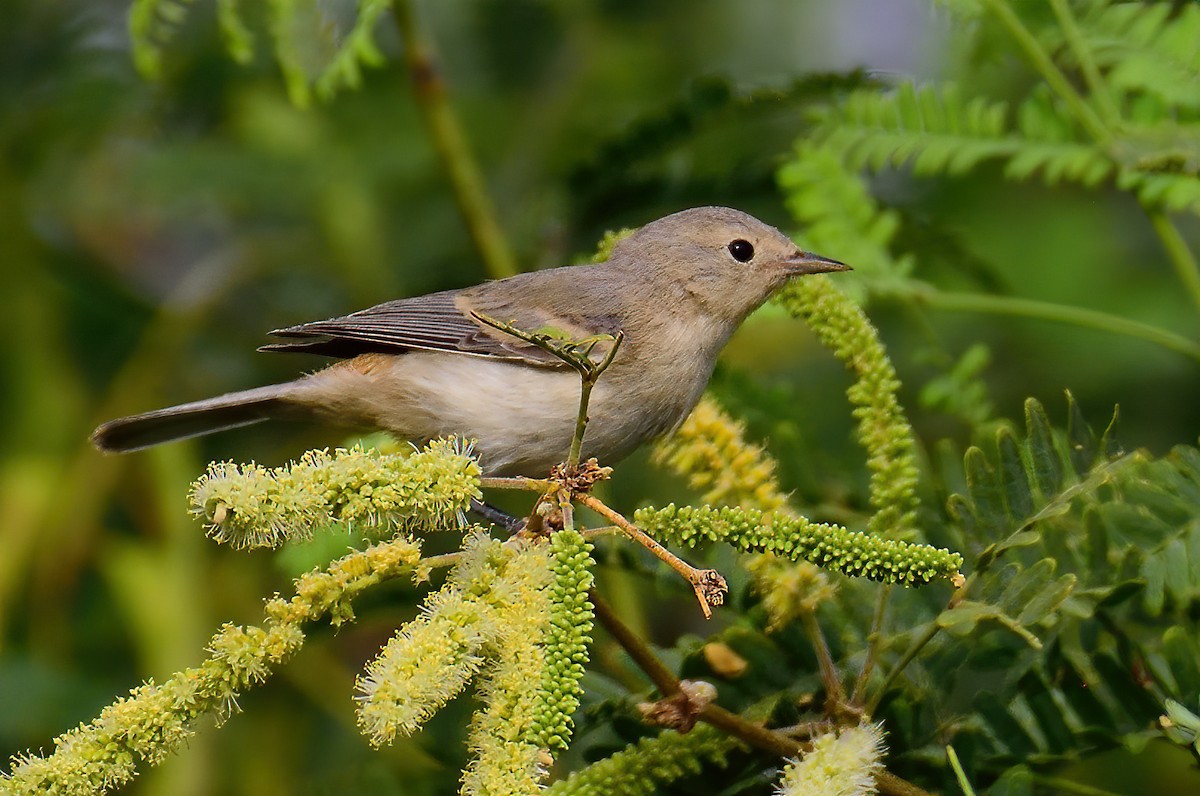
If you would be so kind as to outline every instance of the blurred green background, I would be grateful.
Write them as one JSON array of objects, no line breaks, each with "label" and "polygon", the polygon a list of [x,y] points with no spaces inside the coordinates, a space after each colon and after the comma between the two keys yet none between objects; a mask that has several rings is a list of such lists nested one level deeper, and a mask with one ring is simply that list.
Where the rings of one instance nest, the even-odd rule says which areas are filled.
[{"label": "blurred green background", "polygon": [[[365,86],[303,111],[291,105],[266,47],[249,65],[234,64],[222,51],[211,2],[197,2],[168,50],[162,80],[148,83],[132,68],[123,2],[4,0],[0,44],[0,314],[6,331],[0,366],[0,755],[40,748],[139,682],[193,664],[220,622],[257,622],[263,597],[287,587],[295,560],[216,548],[186,513],[186,487],[213,458],[277,464],[308,449],[345,440],[334,431],[286,426],[259,427],[123,457],[101,456],[86,441],[104,419],[290,377],[318,360],[253,353],[270,329],[351,311],[394,297],[463,286],[488,277],[467,233],[399,59],[399,36],[388,18],[377,34],[389,62],[366,73]],[[840,84],[953,76],[1003,96],[1031,79],[1021,67],[964,72],[953,23],[922,0],[656,0],[460,0],[414,4],[522,269],[561,265],[591,252],[602,233],[702,203],[736,206],[790,231],[774,173],[804,129],[806,105]],[[985,167],[965,179],[917,181],[899,172],[880,176],[875,190],[904,215],[903,245],[921,253],[917,275],[939,285],[1062,302],[1147,321],[1195,339],[1198,321],[1144,215],[1127,196],[1009,183]],[[1200,366],[1142,341],[1017,317],[944,314],[879,301],[868,308],[893,352],[921,439],[967,441],[980,417],[1019,417],[1022,399],[1034,395],[1062,414],[1061,392],[1069,387],[1095,419],[1120,402],[1125,446],[1164,451],[1200,430]],[[137,793],[434,793],[453,780],[466,755],[458,740],[469,699],[439,715],[415,741],[373,753],[356,733],[351,695],[354,674],[414,607],[416,590],[393,584],[363,601],[357,623],[335,635],[324,628],[268,687],[250,692],[223,731],[201,730],[187,750],[128,789]],[[719,395],[781,459],[784,481],[802,503],[861,500],[866,478],[843,394],[848,378],[801,324],[768,310],[752,318],[727,351],[714,384]],[[651,468],[642,454],[621,469],[611,491],[618,508],[685,496],[680,484]],[[973,384],[966,405],[920,399],[924,385]],[[648,611],[642,622],[669,644],[682,620]],[[1200,249],[1200,224],[1182,217],[1183,234]],[[353,6],[331,2],[320,7],[335,19]]]}]

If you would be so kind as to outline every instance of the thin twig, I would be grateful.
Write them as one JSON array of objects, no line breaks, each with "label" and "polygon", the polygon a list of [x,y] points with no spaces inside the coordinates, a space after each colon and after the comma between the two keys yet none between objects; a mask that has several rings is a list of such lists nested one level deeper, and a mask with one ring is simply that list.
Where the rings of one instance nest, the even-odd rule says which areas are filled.
[{"label": "thin twig", "polygon": [[728,588],[724,578],[715,570],[703,570],[695,568],[676,556],[651,537],[601,501],[589,494],[577,494],[576,499],[620,528],[625,534],[639,543],[686,579],[692,587],[695,593],[706,618],[711,618],[711,605],[721,605]]},{"label": "thin twig", "polygon": [[872,672],[877,660],[888,599],[892,590],[891,585],[885,584],[880,589],[868,638],[866,654],[863,667],[858,677],[850,699],[851,705],[860,705]]},{"label": "thin twig", "polygon": [[908,665],[927,644],[937,635],[941,628],[936,621],[930,621],[921,636],[917,638],[901,658],[899,662],[891,669],[884,681],[864,707],[868,715],[873,715],[882,699],[888,690]]},{"label": "thin twig", "polygon": [[664,697],[671,696],[680,692],[680,681],[674,674],[654,653],[647,644],[619,619],[609,604],[600,596],[596,590],[592,588],[589,592],[589,598],[593,605],[596,618],[605,628],[649,679]]},{"label": "thin twig", "polygon": [[422,37],[415,16],[411,0],[393,0],[394,17],[403,44],[404,58],[413,88],[417,106],[423,117],[434,145],[445,169],[465,224],[490,276],[494,278],[503,278],[517,273],[514,256],[499,225],[481,174],[457,117],[447,98],[446,88],[436,64],[431,47]]},{"label": "thin twig", "polygon": [[611,364],[624,338],[623,333],[618,331],[613,340],[611,348],[601,362],[593,369],[585,373],[581,371],[581,394],[574,433],[567,461],[567,467],[572,468],[578,465],[581,457],[582,443],[587,424],[589,420],[588,409],[592,390],[600,376]]},{"label": "thin twig", "polygon": [[[618,331],[613,335],[605,334],[595,335],[582,340],[563,340],[545,333],[529,332],[480,312],[471,312],[473,317],[483,323],[532,345],[558,358],[578,372],[581,379],[581,391],[576,422],[566,464],[567,471],[572,470],[578,466],[581,458],[582,443],[588,421],[588,409],[592,390],[600,377],[612,363],[624,339],[624,332]],[[591,360],[591,353],[600,342],[612,342],[611,348],[599,362]]]},{"label": "thin twig", "polygon": [[818,622],[814,610],[804,610],[799,613],[801,621],[815,651],[817,658],[821,676],[826,692],[826,713],[834,713],[836,708],[844,702],[845,697],[839,674],[829,649],[827,642]]},{"label": "thin twig", "polygon": [[976,796],[975,792],[968,779],[966,774],[961,765],[953,746],[947,744],[946,749],[947,757],[951,767],[963,792],[964,796]]},{"label": "thin twig", "polygon": [[480,487],[487,488],[521,490],[544,492],[550,489],[554,486],[552,482],[546,479],[538,479],[522,477],[481,477],[480,482]]}]

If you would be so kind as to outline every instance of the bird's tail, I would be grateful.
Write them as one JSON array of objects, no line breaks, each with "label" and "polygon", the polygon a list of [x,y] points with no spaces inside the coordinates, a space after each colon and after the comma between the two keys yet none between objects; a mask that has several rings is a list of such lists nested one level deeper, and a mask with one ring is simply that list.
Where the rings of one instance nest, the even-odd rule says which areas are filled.
[{"label": "bird's tail", "polygon": [[92,443],[102,451],[113,452],[135,451],[162,443],[250,425],[285,413],[285,399],[290,385],[282,384],[252,389],[109,421],[98,427],[91,436]]}]

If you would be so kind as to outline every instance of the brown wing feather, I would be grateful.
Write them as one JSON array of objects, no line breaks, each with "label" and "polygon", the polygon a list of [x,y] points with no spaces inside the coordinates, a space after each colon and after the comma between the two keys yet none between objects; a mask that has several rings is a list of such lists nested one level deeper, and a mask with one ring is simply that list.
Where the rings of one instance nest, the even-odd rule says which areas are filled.
[{"label": "brown wing feather", "polygon": [[[312,353],[341,358],[347,358],[370,352],[398,353],[414,349],[432,350],[499,358],[552,367],[563,366],[561,361],[544,351],[484,325],[467,315],[458,305],[465,300],[460,290],[432,294],[388,302],[341,317],[307,323],[273,331],[269,334],[290,341],[263,346],[259,350]],[[515,313],[502,301],[500,305],[481,310],[503,321],[515,321],[520,328],[535,330],[547,325],[541,313]],[[589,333],[603,332],[607,329],[596,328]],[[521,314],[530,316],[522,322]]]}]

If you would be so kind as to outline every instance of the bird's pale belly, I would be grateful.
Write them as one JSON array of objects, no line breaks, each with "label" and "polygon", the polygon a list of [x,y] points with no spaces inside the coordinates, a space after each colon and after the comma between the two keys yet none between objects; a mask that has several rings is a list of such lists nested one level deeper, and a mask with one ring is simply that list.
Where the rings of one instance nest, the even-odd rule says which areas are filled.
[{"label": "bird's pale belly", "polygon": [[[580,380],[575,371],[534,367],[511,362],[448,353],[417,351],[400,355],[367,355],[321,371],[304,380],[296,399],[343,422],[352,417],[361,425],[381,428],[415,442],[452,435],[474,439],[483,469],[489,474],[543,477],[553,465],[566,460],[575,425],[580,397]],[[657,400],[641,407],[622,397],[619,381],[601,378],[592,394],[583,451],[585,457],[595,456],[603,464],[618,461],[648,439],[672,428],[692,406],[699,391],[688,384],[665,384],[668,400]]]}]

